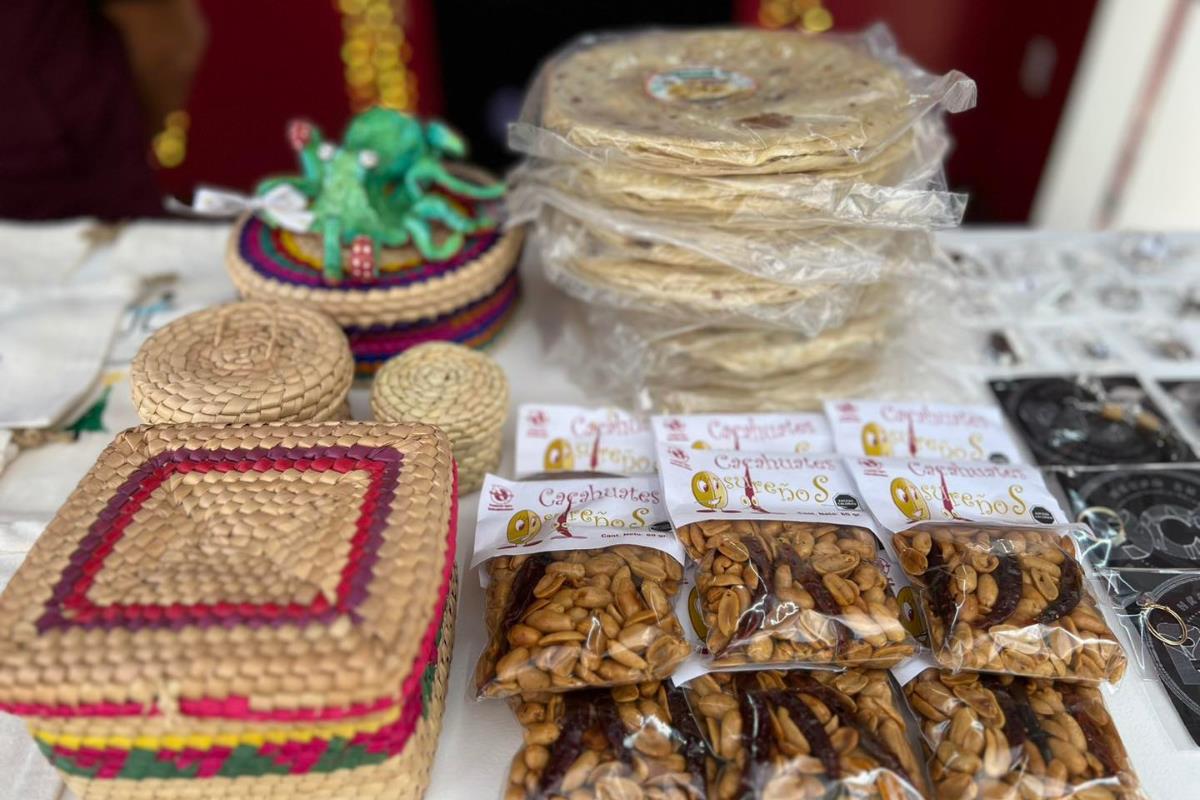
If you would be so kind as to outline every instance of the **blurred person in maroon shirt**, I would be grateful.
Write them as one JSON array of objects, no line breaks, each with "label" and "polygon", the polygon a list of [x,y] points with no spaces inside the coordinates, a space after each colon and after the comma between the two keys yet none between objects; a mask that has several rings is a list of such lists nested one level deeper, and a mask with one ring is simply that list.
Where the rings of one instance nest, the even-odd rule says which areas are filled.
[{"label": "blurred person in maroon shirt", "polygon": [[114,219],[162,214],[162,201],[149,160],[149,140],[168,112],[184,107],[190,84],[206,42],[206,26],[193,0],[1,0],[0,13],[0,218],[47,219],[86,216]]}]

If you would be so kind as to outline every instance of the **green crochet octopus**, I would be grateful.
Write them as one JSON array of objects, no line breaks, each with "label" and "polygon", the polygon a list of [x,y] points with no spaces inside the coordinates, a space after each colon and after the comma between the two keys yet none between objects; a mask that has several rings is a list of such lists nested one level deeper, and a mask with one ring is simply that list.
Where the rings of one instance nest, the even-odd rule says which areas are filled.
[{"label": "green crochet octopus", "polygon": [[[351,279],[366,283],[378,278],[378,249],[413,244],[423,257],[436,261],[448,260],[460,251],[467,235],[496,224],[484,214],[469,216],[458,210],[442,195],[427,192],[434,185],[463,197],[482,200],[500,198],[506,189],[503,181],[479,185],[454,175],[441,162],[445,156],[460,158],[467,152],[463,139],[440,121],[422,121],[410,115],[384,108],[373,108],[354,117],[340,146],[325,139],[313,123],[295,120],[288,127],[289,143],[298,154],[302,175],[267,178],[255,190],[259,196],[284,183],[304,194],[315,217],[309,231],[322,235],[324,256],[323,275],[331,283],[344,279],[342,247],[349,245]],[[440,240],[433,235],[433,222],[446,229]]]}]

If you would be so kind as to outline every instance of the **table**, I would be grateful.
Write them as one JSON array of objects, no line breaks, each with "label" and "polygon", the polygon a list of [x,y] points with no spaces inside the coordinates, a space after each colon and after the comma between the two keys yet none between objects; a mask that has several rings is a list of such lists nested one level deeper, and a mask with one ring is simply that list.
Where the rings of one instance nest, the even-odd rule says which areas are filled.
[{"label": "table", "polygon": [[[483,602],[477,574],[467,569],[473,546],[478,494],[460,498],[458,559],[461,578],[457,628],[443,728],[428,796],[437,800],[477,800],[501,796],[510,760],[521,743],[521,731],[504,701],[476,701],[471,694],[471,673],[484,643]],[[0,475],[0,586],[5,582],[38,532],[110,438],[112,432],[96,432],[69,444],[59,444],[23,454]],[[1163,699],[1157,686],[1143,684],[1132,668],[1118,689],[1108,694],[1108,702],[1135,767],[1151,800],[1172,800],[1200,796],[1200,753],[1182,751],[1155,716]],[[550,304],[526,301],[490,352],[509,376],[513,404],[505,432],[506,449],[500,474],[512,475],[512,440],[517,404],[534,401],[591,404],[596,402],[567,380],[564,370],[546,361],[541,316]],[[34,748],[21,723],[0,714],[0,800],[52,800],[71,796]],[[177,304],[181,310],[189,307],[189,297],[202,297],[206,303],[234,296],[221,265],[222,230],[216,229],[186,254],[186,284],[194,289],[180,288]],[[118,395],[129,387],[116,380],[105,416],[107,425],[135,424],[129,400]],[[956,242],[1032,235],[1012,230],[975,234],[967,230],[953,235]],[[351,404],[355,418],[369,418],[368,389],[359,385],[352,391]],[[526,297],[549,289],[532,280]],[[91,256],[102,261],[112,253],[102,251]],[[163,320],[177,314],[178,310],[163,312]],[[163,226],[161,236],[170,236],[170,227]]]}]

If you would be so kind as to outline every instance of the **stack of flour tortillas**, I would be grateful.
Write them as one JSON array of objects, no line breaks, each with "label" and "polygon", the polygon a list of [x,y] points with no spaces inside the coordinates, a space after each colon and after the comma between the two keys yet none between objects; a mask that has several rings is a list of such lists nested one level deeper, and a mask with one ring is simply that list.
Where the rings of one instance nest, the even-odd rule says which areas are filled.
[{"label": "stack of flour tortillas", "polygon": [[974,105],[975,84],[960,73],[932,76],[898,55],[886,30],[876,28],[855,37],[741,29],[654,32],[583,38],[545,63],[510,134],[510,145],[530,157],[513,174],[509,202],[515,222],[535,222],[530,258],[537,259],[552,282],[590,308],[580,319],[588,349],[579,362],[640,353],[641,368],[606,378],[606,389],[637,392],[643,403],[667,409],[796,407],[815,403],[824,393],[844,394],[867,375],[893,333],[911,285],[938,262],[930,231],[959,224],[966,198],[946,191],[941,164],[949,143],[940,117]]}]

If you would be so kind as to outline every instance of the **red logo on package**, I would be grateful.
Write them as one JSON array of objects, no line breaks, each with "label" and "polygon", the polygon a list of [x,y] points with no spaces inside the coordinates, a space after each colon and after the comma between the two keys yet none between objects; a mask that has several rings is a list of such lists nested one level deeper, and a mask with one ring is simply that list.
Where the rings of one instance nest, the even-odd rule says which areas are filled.
[{"label": "red logo on package", "polygon": [[858,413],[857,406],[853,403],[846,402],[837,404],[836,408],[840,421],[845,422],[858,422],[860,418]]},{"label": "red logo on package", "polygon": [[493,486],[490,491],[491,501],[488,506],[489,510],[503,511],[504,510],[512,510],[512,500],[515,498],[513,492],[504,486]]}]

